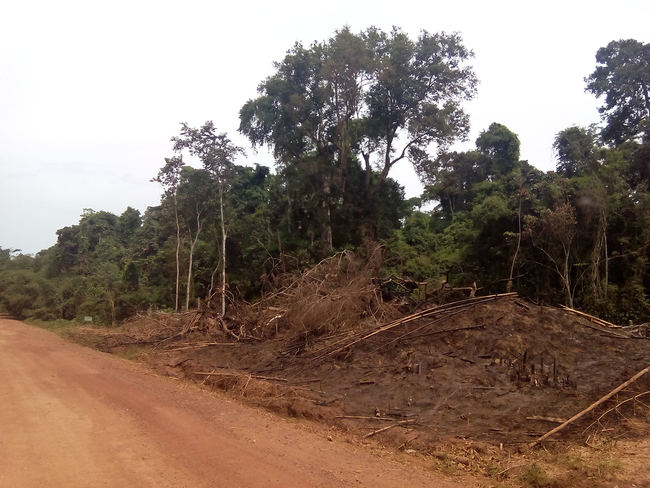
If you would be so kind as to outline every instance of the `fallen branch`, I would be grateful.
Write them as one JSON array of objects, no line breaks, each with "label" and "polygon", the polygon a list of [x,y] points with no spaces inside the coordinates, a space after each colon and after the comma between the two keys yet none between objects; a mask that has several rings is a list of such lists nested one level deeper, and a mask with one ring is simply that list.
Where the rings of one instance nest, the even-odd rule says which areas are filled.
[{"label": "fallen branch", "polygon": [[557,423],[562,423],[566,421],[566,419],[550,417],[540,416],[530,416],[525,418],[527,419],[525,420],[543,421]]},{"label": "fallen branch", "polygon": [[481,328],[485,328],[485,326],[481,324],[482,325],[474,325],[470,326],[447,329],[425,333],[409,337],[411,339],[419,338],[423,337],[451,332]]},{"label": "fallen branch", "polygon": [[[449,318],[457,314],[462,312],[464,310],[457,310],[457,311],[445,314],[431,321],[429,321],[417,328],[407,332],[388,342],[378,347],[375,351],[376,352],[383,348],[403,339],[408,336],[423,329],[435,324],[441,321]],[[417,335],[409,337],[411,339],[421,337],[422,335]],[[434,334],[440,332],[437,331],[432,333]],[[428,335],[429,333],[423,334],[424,335]]]},{"label": "fallen branch", "polygon": [[415,422],[417,420],[413,419],[409,419],[411,420],[407,420],[399,421],[395,423],[374,431],[370,433],[365,435],[364,438],[368,438],[397,426]]},{"label": "fallen branch", "polygon": [[582,312],[568,307],[564,305],[560,305],[560,309],[561,308],[566,311],[574,314],[588,319],[593,322],[606,327],[613,328],[621,328],[621,326],[612,323],[604,320],[598,317]]},{"label": "fallen branch", "polygon": [[636,381],[650,371],[650,366],[648,366],[607,394],[594,403],[589,406],[560,425],[540,437],[533,442],[529,444],[529,447],[533,447],[545,439],[559,431],[565,428],[565,427],[581,417],[609,399],[617,393]]},{"label": "fallen branch", "polygon": [[[598,423],[607,415],[613,411],[617,410],[620,407],[626,403],[631,401],[635,401],[639,398],[650,394],[650,391],[646,391],[626,399],[622,401],[613,407],[607,410],[602,414],[583,431],[583,434],[593,426]],[[646,406],[647,406],[644,402],[639,402]]]},{"label": "fallen branch", "polygon": [[626,339],[630,339],[631,337],[625,334],[618,333],[611,330],[604,329],[603,326],[598,326],[595,324],[583,322],[579,322],[579,325],[581,325],[592,329],[607,335],[607,336]]},{"label": "fallen branch", "polygon": [[337,416],[334,418],[344,419],[367,420],[383,421],[402,422],[404,422],[400,420],[395,418],[389,417],[364,416],[345,415],[340,415],[342,416]]},{"label": "fallen branch", "polygon": [[523,463],[519,464],[516,464],[506,468],[495,475],[497,477],[504,475],[507,472],[513,469],[520,467],[526,466],[529,464],[527,463]]},{"label": "fallen branch", "polygon": [[458,309],[465,308],[477,304],[501,298],[519,296],[516,292],[507,293],[471,298],[433,307],[382,325],[371,331],[364,334],[349,342],[330,351],[321,354],[313,358],[313,362],[336,354],[376,335],[419,319],[453,311]]},{"label": "fallen branch", "polygon": [[197,375],[208,376],[242,376],[271,381],[288,382],[288,379],[284,378],[258,375],[254,375],[238,373],[218,372],[193,372]]},{"label": "fallen branch", "polygon": [[397,448],[398,450],[402,450],[404,448],[411,442],[419,437],[419,433],[414,436],[408,439]]},{"label": "fallen branch", "polygon": [[223,342],[212,342],[210,343],[199,343],[191,345],[184,346],[178,347],[169,347],[165,350],[171,351],[175,351],[190,350],[197,349],[214,346],[234,346],[238,343],[230,342],[225,343]]}]

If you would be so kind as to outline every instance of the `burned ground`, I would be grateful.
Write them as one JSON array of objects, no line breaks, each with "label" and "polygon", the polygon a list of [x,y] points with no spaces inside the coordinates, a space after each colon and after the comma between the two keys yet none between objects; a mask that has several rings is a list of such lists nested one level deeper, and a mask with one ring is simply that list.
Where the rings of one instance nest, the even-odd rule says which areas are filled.
[{"label": "burned ground", "polygon": [[[560,308],[536,305],[513,294],[471,298],[437,306],[424,302],[404,315],[405,305],[384,301],[380,287],[353,257],[344,254],[329,260],[287,283],[258,303],[237,308],[228,328],[209,312],[199,310],[176,315],[150,313],[102,334],[96,346],[108,351],[128,355],[131,348],[163,374],[190,379],[286,415],[314,420],[356,439],[371,437],[386,446],[430,455],[459,466],[472,466],[487,474],[516,473],[506,465],[513,455],[530,456],[529,444],[560,423],[578,413],[650,364],[650,341],[636,330],[603,326],[602,322]],[[586,444],[595,448],[616,441],[647,440],[650,432],[650,375],[646,375],[542,443],[545,449],[556,453]],[[86,334],[97,335],[97,329],[86,329]]]},{"label": "burned ground", "polygon": [[[389,442],[430,449],[450,438],[470,439],[497,446],[521,446],[541,435],[556,424],[548,419],[567,419],[605,394],[650,363],[650,349],[647,339],[623,337],[618,332],[595,329],[585,320],[558,309],[539,306],[506,297],[473,305],[450,316],[435,320],[423,318],[375,335],[337,353],[323,357],[321,352],[329,341],[341,340],[340,333],[297,348],[295,338],[239,343],[232,345],[177,346],[177,350],[160,350],[150,353],[150,360],[162,366],[166,373],[187,377],[247,396],[269,407],[295,415],[335,422],[342,428],[365,434],[388,425],[400,424],[380,434]],[[616,436],[644,434],[626,430],[620,413],[615,413],[588,427],[602,409],[570,426],[554,438],[582,442],[606,429],[617,428]],[[625,392],[628,396],[650,390],[650,378],[643,378]]]}]

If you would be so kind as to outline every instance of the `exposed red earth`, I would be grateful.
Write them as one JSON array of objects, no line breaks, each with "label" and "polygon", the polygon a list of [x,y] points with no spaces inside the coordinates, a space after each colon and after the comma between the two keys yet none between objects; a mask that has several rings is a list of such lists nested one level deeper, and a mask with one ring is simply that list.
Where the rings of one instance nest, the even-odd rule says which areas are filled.
[{"label": "exposed red earth", "polygon": [[[325,430],[309,429],[259,409],[244,405],[186,383],[156,375],[143,366],[65,341],[52,333],[12,320],[0,319],[0,487],[114,487],[118,486],[157,487],[285,487],[294,486],[453,487],[462,485],[441,478],[415,462],[411,465],[396,461],[392,455],[380,455],[334,437],[329,439]],[[464,480],[463,486],[471,486],[471,481]]]}]

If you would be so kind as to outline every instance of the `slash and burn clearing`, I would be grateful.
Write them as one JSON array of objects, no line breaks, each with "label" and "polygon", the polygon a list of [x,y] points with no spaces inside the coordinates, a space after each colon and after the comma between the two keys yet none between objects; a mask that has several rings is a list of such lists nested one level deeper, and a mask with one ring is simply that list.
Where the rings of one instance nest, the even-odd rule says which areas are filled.
[{"label": "slash and burn clearing", "polygon": [[412,455],[427,455],[434,465],[447,472],[469,472],[488,477],[491,483],[531,486],[614,486],[622,480],[649,484],[650,382],[650,346],[644,329],[619,327],[573,310],[537,305],[519,298],[516,293],[466,298],[444,303],[455,296],[441,292],[415,305],[391,300],[384,283],[374,278],[373,261],[361,263],[352,253],[342,253],[297,276],[278,276],[271,292],[254,304],[237,304],[224,321],[207,309],[171,315],[155,312],[137,317],[116,329],[79,328],[76,337],[103,333],[99,348],[120,354],[139,346],[141,358],[165,374],[188,379],[229,392],[243,400],[286,415],[314,420],[362,442],[378,442]]}]

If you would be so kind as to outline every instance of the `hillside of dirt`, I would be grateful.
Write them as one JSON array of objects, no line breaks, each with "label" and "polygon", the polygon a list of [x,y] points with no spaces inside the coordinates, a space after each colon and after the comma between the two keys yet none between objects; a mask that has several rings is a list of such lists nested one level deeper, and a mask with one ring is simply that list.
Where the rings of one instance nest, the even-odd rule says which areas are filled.
[{"label": "hillside of dirt", "polygon": [[[585,320],[556,309],[505,298],[475,305],[452,316],[427,324],[427,319],[420,319],[371,337],[328,357],[318,358],[317,352],[324,346],[319,342],[303,347],[297,353],[295,343],[281,340],[208,346],[194,349],[158,350],[149,357],[168,374],[187,377],[227,390],[241,390],[241,395],[260,396],[261,403],[293,415],[337,421],[344,428],[366,433],[383,426],[382,419],[396,419],[401,424],[381,434],[393,442],[423,448],[451,438],[477,440],[493,445],[515,446],[529,442],[553,427],[554,423],[542,418],[567,419],[637,372],[650,364],[650,343],[645,339],[625,338],[607,330],[596,330]],[[557,438],[580,441],[610,426],[610,419],[620,430],[620,416],[612,415],[585,430],[594,419],[590,416],[563,431]],[[650,375],[638,382],[628,393],[650,390]]]},{"label": "hillside of dirt", "polygon": [[[462,306],[449,305],[446,312],[402,322],[390,327],[342,331],[307,340],[288,332],[266,340],[218,341],[177,336],[174,340],[145,345],[125,345],[127,334],[115,331],[101,340],[97,347],[121,354],[133,354],[134,347],[140,357],[164,374],[192,380],[285,415],[315,420],[360,438],[370,438],[397,449],[431,455],[462,469],[501,473],[512,456],[526,452],[529,443],[589,405],[650,364],[650,341],[617,329],[606,328],[561,309],[536,305],[513,296],[461,301]],[[650,437],[650,375],[646,375],[608,401],[544,442],[545,449],[555,452],[568,446],[588,445],[598,449],[611,442],[644,441]]]}]

